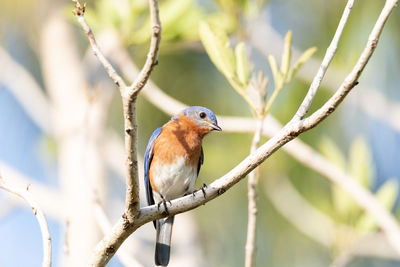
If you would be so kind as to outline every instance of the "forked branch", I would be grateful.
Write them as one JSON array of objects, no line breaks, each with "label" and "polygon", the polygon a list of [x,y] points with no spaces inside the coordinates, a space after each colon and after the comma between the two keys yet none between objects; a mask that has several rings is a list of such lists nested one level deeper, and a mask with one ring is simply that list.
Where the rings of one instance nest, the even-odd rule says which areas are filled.
[{"label": "forked branch", "polygon": [[[158,53],[161,36],[161,26],[158,9],[158,0],[149,0],[151,23],[151,29],[152,33],[148,55],[145,63],[139,75],[131,85],[127,86],[121,77],[104,55],[97,44],[93,33],[86,21],[84,15],[86,8],[86,4],[81,5],[78,0],[72,0],[75,4],[75,8],[73,12],[84,30],[88,38],[94,53],[102,64],[110,77],[119,88],[122,97],[124,117],[125,137],[125,151],[126,157],[125,161],[126,169],[126,188],[125,211],[123,215],[123,224],[115,226],[110,235],[119,240],[126,240],[128,231],[125,229],[130,229],[138,216],[140,211],[137,151],[137,131],[136,108],[136,102],[137,96],[148,80],[153,69],[157,62]],[[95,266],[105,266],[111,257],[106,255],[115,255],[116,249],[106,237],[98,245],[90,261],[90,265]]]}]

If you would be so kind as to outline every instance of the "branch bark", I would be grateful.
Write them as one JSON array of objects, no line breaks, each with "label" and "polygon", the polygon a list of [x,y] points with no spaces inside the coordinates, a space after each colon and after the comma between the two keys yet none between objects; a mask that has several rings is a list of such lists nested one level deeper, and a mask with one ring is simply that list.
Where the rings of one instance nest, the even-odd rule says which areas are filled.
[{"label": "branch bark", "polygon": [[349,16],[355,0],[349,0],[346,5],[345,9],[339,23],[338,27],[330,44],[328,48],[321,64],[316,75],[314,77],[307,94],[295,115],[293,118],[295,120],[301,120],[305,116],[308,111],[315,96],[321,84],[323,78],[337,50],[338,44]]},{"label": "branch bark", "polygon": [[[256,244],[256,236],[257,214],[258,210],[257,203],[257,186],[259,175],[259,169],[255,168],[248,176],[248,219],[246,240],[245,253],[245,267],[255,266]],[[263,129],[264,118],[258,118],[256,124],[256,128],[252,142],[251,147],[251,154],[255,152],[259,145]]]},{"label": "branch bark", "polygon": [[13,185],[7,181],[0,175],[0,188],[1,188],[23,199],[31,206],[33,213],[36,217],[39,224],[42,236],[43,250],[43,256],[42,267],[50,267],[52,262],[51,260],[52,250],[51,236],[50,235],[46,218],[42,210],[37,203],[35,199],[29,191],[30,184],[25,187],[20,187]]}]

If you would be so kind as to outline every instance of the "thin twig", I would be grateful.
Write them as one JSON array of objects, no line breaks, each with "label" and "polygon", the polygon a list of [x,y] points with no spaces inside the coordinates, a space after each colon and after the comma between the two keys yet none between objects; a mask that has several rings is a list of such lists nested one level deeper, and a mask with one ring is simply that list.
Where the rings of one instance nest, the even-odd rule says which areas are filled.
[{"label": "thin twig", "polygon": [[358,79],[360,76],[376,48],[379,40],[380,35],[387,20],[394,7],[397,5],[397,0],[387,0],[383,9],[374,27],[369,36],[367,44],[365,47],[356,64],[350,73],[345,79],[333,96],[319,109],[310,116],[302,121],[301,126],[304,127],[304,130],[309,129],[315,126],[317,121],[323,120],[325,118],[336,109],[336,108],[343,100],[353,87],[358,84]]},{"label": "thin twig", "polygon": [[[248,176],[248,215],[247,236],[245,250],[245,267],[250,267],[255,265],[256,245],[256,226],[257,218],[256,218],[258,210],[257,205],[257,193],[256,189],[258,181],[259,173],[259,168],[255,168]],[[264,119],[262,117],[257,119],[256,129],[254,135],[251,146],[251,154],[255,152],[259,145],[263,129],[263,125]]]},{"label": "thin twig", "polygon": [[36,217],[39,224],[42,236],[43,250],[43,256],[42,267],[51,267],[51,262],[52,248],[51,239],[46,218],[43,212],[32,195],[29,191],[29,184],[25,187],[19,187],[12,185],[5,180],[1,175],[0,178],[0,188],[1,188],[23,199],[31,206],[33,213]]},{"label": "thin twig", "polygon": [[109,76],[120,89],[121,93],[127,87],[125,83],[121,77],[116,71],[108,60],[104,55],[98,46],[95,38],[93,33],[84,16],[86,5],[86,3],[83,5],[80,4],[79,0],[72,0],[75,4],[75,8],[73,12],[81,26],[88,38],[92,49],[95,55],[99,60],[108,74]]},{"label": "thin twig", "polygon": [[142,69],[133,84],[129,87],[128,94],[130,98],[135,98],[145,85],[148,80],[153,69],[158,63],[158,54],[161,37],[161,24],[159,16],[158,4],[158,0],[149,0],[150,13],[151,27],[151,33],[152,31],[150,46],[146,61]]},{"label": "thin twig", "polygon": [[338,44],[351,11],[352,7],[354,3],[354,0],[349,0],[345,8],[337,29],[331,43],[328,48],[321,64],[316,75],[315,76],[311,84],[307,94],[295,115],[292,120],[301,120],[305,116],[308,111],[315,96],[319,88],[323,78],[337,50]]}]

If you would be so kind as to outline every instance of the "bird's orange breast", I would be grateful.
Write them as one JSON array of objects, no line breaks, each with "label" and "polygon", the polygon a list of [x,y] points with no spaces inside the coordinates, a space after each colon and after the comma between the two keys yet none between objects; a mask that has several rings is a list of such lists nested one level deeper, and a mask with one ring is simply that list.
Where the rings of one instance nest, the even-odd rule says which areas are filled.
[{"label": "bird's orange breast", "polygon": [[184,116],[180,116],[178,120],[169,122],[163,126],[160,134],[154,142],[153,151],[153,157],[149,172],[149,178],[153,189],[157,191],[155,184],[152,180],[158,177],[154,177],[155,173],[151,166],[159,165],[172,164],[183,157],[185,158],[186,166],[191,166],[197,170],[201,152],[202,139],[207,132],[203,128],[199,127],[196,123]]}]

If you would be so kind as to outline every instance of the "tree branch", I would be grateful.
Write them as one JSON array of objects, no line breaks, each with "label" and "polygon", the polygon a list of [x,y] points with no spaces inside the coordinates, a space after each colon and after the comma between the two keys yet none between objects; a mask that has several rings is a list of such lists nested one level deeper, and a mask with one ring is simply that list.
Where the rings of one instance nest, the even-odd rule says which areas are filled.
[{"label": "tree branch", "polygon": [[129,98],[135,98],[145,85],[149,78],[154,66],[158,64],[158,54],[161,37],[161,24],[159,16],[158,4],[158,0],[149,0],[150,12],[150,18],[152,27],[152,31],[151,40],[149,51],[146,61],[143,67],[138,76],[134,82],[129,88],[128,93]]},{"label": "tree branch", "polygon": [[397,5],[397,0],[387,0],[383,9],[369,36],[367,44],[353,69],[343,82],[335,93],[322,107],[315,112],[308,118],[304,119],[301,127],[304,127],[304,130],[310,129],[316,126],[318,122],[322,120],[332,113],[336,108],[343,100],[353,87],[358,84],[358,79],[360,76],[376,48],[379,40],[380,35],[387,20],[394,7]]},{"label": "tree branch", "polygon": [[[257,205],[257,193],[256,188],[258,181],[259,173],[259,169],[257,168],[248,175],[248,216],[247,235],[245,250],[245,266],[248,267],[255,266],[256,237],[256,230],[257,214],[258,210]],[[250,153],[254,153],[259,145],[263,129],[263,125],[264,121],[263,117],[257,119],[256,128],[252,142],[251,147]]]},{"label": "tree branch", "polygon": [[355,0],[349,0],[346,6],[341,18],[337,29],[331,42],[331,43],[327,49],[326,53],[316,75],[314,77],[307,94],[304,99],[298,110],[292,120],[301,120],[305,116],[308,111],[315,96],[319,88],[323,78],[337,50],[338,44],[349,16]]},{"label": "tree branch", "polygon": [[105,266],[117,249],[114,244],[115,240],[120,240],[118,248],[131,232],[129,231],[140,213],[139,190],[138,173],[137,150],[137,133],[136,102],[137,96],[148,80],[153,69],[157,62],[158,51],[161,38],[161,26],[158,9],[158,0],[149,0],[152,33],[149,51],[146,61],[141,71],[135,81],[128,87],[106,58],[99,48],[92,32],[84,17],[86,5],[81,5],[78,0],[73,0],[75,3],[75,8],[73,12],[77,17],[79,22],[87,35],[93,51],[111,78],[119,88],[121,93],[123,105],[125,134],[126,174],[126,190],[125,211],[122,217],[122,224],[117,224],[110,235],[105,237],[98,245],[89,262],[93,266]]},{"label": "tree branch", "polygon": [[29,191],[30,184],[24,188],[15,186],[11,184],[7,181],[0,175],[0,188],[1,188],[23,199],[31,206],[33,213],[36,217],[39,224],[42,236],[43,250],[43,256],[42,267],[51,267],[51,255],[52,247],[50,234],[49,232],[46,218],[43,212],[37,203],[32,195]]},{"label": "tree branch", "polygon": [[77,17],[77,19],[88,38],[92,49],[95,55],[101,63],[109,76],[118,87],[122,90],[126,88],[126,84],[111,64],[104,55],[98,46],[96,40],[92,31],[90,27],[86,21],[84,15],[86,8],[86,2],[82,6],[78,0],[72,0],[75,4],[75,8],[72,13]]}]

